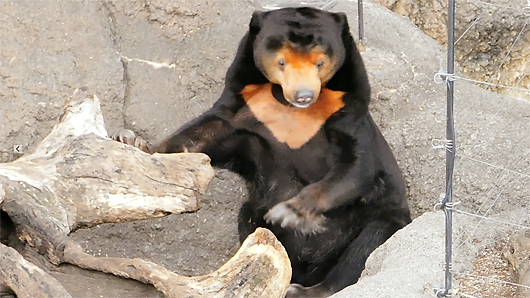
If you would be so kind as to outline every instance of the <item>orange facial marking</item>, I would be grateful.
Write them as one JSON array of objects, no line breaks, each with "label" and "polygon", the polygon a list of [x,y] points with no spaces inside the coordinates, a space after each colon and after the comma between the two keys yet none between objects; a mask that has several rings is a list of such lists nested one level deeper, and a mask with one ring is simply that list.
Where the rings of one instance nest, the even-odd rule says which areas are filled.
[{"label": "orange facial marking", "polygon": [[[301,52],[290,46],[285,46],[263,58],[260,62],[266,75],[270,82],[281,85],[284,93],[285,98],[289,101],[293,100],[295,91],[303,89],[311,89],[317,97],[321,88],[330,80],[334,73],[335,69],[335,62],[332,58],[328,56],[322,48],[317,46],[306,52]],[[278,65],[279,60],[285,63],[284,67]],[[317,66],[319,62],[322,62],[322,66]]]},{"label": "orange facial marking", "polygon": [[315,95],[319,95],[322,84],[316,65],[321,54],[312,52],[306,53],[302,53],[291,50],[284,50],[283,57],[287,62],[287,63],[283,72],[283,82],[281,84],[286,96],[292,98],[292,94],[298,89],[303,88],[307,88],[312,89]]},{"label": "orange facial marking", "polygon": [[342,99],[344,92],[340,91],[335,91],[324,88],[321,91],[317,101],[312,105],[307,108],[298,108],[284,105],[277,101],[272,94],[272,83],[260,85],[247,85],[241,92],[246,103],[255,117],[266,126],[273,136],[280,142],[285,143],[292,149],[299,149],[313,137],[317,133],[328,118],[344,106]]},{"label": "orange facial marking", "polygon": [[284,48],[279,51],[285,58],[293,68],[298,69],[302,69],[309,66],[314,66],[318,60],[319,56],[321,55],[320,51],[314,50],[307,53],[302,53],[290,48]]}]

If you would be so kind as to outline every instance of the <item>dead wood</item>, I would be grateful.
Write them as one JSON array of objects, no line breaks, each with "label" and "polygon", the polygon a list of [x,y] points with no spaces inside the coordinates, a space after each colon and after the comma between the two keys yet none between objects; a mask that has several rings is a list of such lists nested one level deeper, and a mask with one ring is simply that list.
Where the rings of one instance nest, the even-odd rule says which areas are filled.
[{"label": "dead wood", "polygon": [[[183,277],[169,271],[162,266],[139,259],[107,258],[97,258],[83,252],[79,245],[67,237],[75,228],[92,226],[106,222],[119,222],[150,218],[175,213],[196,211],[199,207],[197,193],[204,193],[214,173],[209,163],[209,157],[203,154],[161,154],[149,155],[131,146],[110,140],[105,129],[97,97],[87,95],[86,91],[79,91],[70,100],[60,121],[34,152],[11,163],[0,164],[0,208],[7,213],[14,224],[18,238],[35,248],[54,264],[66,262],[88,269],[101,271],[152,284],[169,297],[283,297],[288,286],[291,274],[289,261],[283,248],[270,231],[261,229],[247,239],[238,253],[217,271],[201,277]],[[26,261],[12,249],[2,246],[1,250],[6,252],[0,260],[0,278],[20,297],[69,297],[60,284],[47,274],[33,269],[34,265]],[[46,288],[28,287],[11,281],[23,277]],[[31,269],[23,276],[20,270],[27,267]]]},{"label": "dead wood", "polygon": [[27,261],[13,248],[0,244],[0,264],[2,265],[0,269],[0,280],[4,282],[8,287],[14,290],[18,298],[33,298],[37,297],[48,298],[71,298],[70,294],[66,291],[58,281],[54,278],[35,265]]},{"label": "dead wood", "polygon": [[14,162],[0,165],[0,192],[3,196],[2,210],[8,213],[16,227],[18,236],[47,256],[55,264],[59,263],[60,258],[56,251],[64,237],[78,227],[95,225],[106,222],[118,222],[150,218],[173,213],[196,211],[199,207],[197,193],[204,192],[214,173],[207,156],[203,154],[180,154],[148,155],[131,146],[113,141],[107,137],[97,97],[87,96],[86,92],[80,91],[70,100],[60,121],[32,154],[22,157]]},{"label": "dead wood", "polygon": [[206,275],[193,277],[187,277],[176,274],[157,264],[137,258],[133,259],[96,257],[84,253],[78,245],[72,242],[67,244],[64,251],[64,260],[69,263],[74,264],[86,269],[96,270],[152,284],[168,297],[184,297],[188,298],[197,297],[211,298],[232,297],[256,297],[283,298],[290,282],[291,274],[290,263],[284,248],[270,231],[259,227],[255,232],[246,239],[237,253],[229,261],[216,271]]}]

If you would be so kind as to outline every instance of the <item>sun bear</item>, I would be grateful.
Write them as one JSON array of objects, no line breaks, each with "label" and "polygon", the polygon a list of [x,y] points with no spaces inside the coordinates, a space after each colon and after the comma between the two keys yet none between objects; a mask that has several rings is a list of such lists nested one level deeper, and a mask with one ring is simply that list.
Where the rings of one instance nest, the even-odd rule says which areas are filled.
[{"label": "sun bear", "polygon": [[[371,252],[398,230],[411,221],[404,181],[390,148],[369,114],[370,87],[362,59],[354,43],[345,14],[327,12],[311,8],[286,8],[273,11],[253,13],[247,34],[241,40],[235,59],[227,71],[224,91],[211,109],[188,123],[164,141],[148,151],[165,153],[184,152],[202,152],[210,155],[213,166],[224,167],[241,174],[248,183],[250,193],[239,214],[239,233],[241,242],[258,227],[268,228],[276,235],[288,252],[293,272],[291,284],[286,297],[326,297],[357,281]],[[120,133],[114,137],[123,141],[125,137]]]}]

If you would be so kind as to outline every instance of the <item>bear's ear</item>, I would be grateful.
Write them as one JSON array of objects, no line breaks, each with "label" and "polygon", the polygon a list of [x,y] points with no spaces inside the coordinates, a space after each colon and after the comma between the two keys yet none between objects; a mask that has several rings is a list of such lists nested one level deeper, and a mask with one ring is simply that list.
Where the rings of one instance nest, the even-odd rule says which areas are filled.
[{"label": "bear's ear", "polygon": [[249,26],[249,33],[255,35],[259,33],[261,27],[261,23],[264,13],[265,12],[259,11],[254,11]]},{"label": "bear's ear", "polygon": [[334,18],[341,28],[342,29],[341,34],[343,38],[343,40],[346,36],[350,35],[350,30],[348,22],[347,15],[346,14],[342,12],[337,12],[339,13],[333,13]]}]

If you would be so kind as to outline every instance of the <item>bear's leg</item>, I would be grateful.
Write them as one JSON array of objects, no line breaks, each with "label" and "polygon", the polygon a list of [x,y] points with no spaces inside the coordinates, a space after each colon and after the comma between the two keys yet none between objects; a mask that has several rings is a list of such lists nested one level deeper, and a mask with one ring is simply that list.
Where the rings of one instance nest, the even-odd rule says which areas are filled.
[{"label": "bear's leg", "polygon": [[379,220],[373,221],[366,226],[359,236],[352,241],[339,259],[336,266],[332,268],[323,281],[315,286],[305,287],[295,284],[290,285],[286,298],[301,297],[326,297],[343,289],[344,288],[357,282],[364,268],[366,260],[370,254],[393,234],[407,223],[406,219],[398,219],[396,220]]},{"label": "bear's leg", "polygon": [[255,220],[254,210],[252,207],[252,202],[248,201],[244,203],[239,211],[238,220],[238,231],[241,243],[252,233],[253,233],[258,226]]}]

